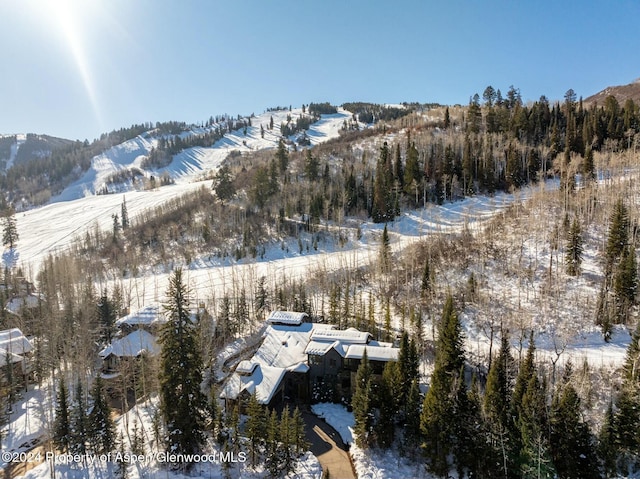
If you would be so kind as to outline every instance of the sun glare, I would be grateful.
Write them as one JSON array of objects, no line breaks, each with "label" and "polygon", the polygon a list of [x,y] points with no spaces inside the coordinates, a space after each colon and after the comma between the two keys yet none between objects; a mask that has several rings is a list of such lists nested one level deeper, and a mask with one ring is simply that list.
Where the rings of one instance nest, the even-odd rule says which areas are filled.
[{"label": "sun glare", "polygon": [[93,113],[100,124],[102,124],[100,109],[95,86],[87,56],[82,35],[82,23],[90,20],[89,9],[93,2],[84,0],[57,0],[42,2],[38,4],[45,7],[42,13],[46,14],[46,19],[62,37],[72,57],[82,81],[85,90],[93,109]]}]

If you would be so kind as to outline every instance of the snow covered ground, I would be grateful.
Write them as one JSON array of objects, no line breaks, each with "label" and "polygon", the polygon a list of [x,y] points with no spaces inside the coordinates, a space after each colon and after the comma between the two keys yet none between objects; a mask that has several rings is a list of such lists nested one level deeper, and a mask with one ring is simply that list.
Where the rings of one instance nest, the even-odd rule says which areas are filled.
[{"label": "snow covered ground", "polygon": [[426,479],[432,479],[431,475],[427,474],[422,464],[410,461],[391,450],[386,451],[375,448],[365,451],[356,445],[353,434],[355,422],[353,413],[349,412],[342,404],[320,403],[312,406],[312,412],[322,418],[339,433],[344,443],[350,446],[350,454],[359,479],[390,479],[420,477]]},{"label": "snow covered ground", "polygon": [[[54,478],[75,479],[106,478],[115,477],[120,466],[125,462],[128,479],[185,479],[189,478],[218,479],[229,477],[256,479],[263,478],[268,475],[261,465],[252,468],[244,455],[222,456],[219,447],[213,443],[208,445],[206,452],[189,472],[168,469],[165,464],[169,460],[164,454],[158,453],[153,431],[153,419],[158,407],[157,397],[134,407],[116,421],[117,437],[123,437],[125,454],[131,454],[131,444],[136,431],[143,438],[144,450],[141,456],[130,456],[129,460],[117,450],[109,455],[89,455],[81,460],[61,454],[56,454],[43,450],[32,451],[30,458],[34,460],[33,468],[15,477],[27,479],[47,479]],[[292,479],[321,479],[322,469],[316,458],[311,453],[307,453],[297,460],[294,472],[284,477]],[[12,450],[5,447],[3,451]]]}]

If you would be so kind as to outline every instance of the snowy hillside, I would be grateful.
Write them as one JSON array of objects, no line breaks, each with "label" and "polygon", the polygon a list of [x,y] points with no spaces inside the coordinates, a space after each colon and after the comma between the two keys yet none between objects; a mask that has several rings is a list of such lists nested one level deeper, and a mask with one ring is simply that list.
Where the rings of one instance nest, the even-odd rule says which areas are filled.
[{"label": "snowy hillside", "polygon": [[[174,156],[172,161],[167,167],[156,169],[143,169],[143,161],[158,144],[158,137],[151,131],[113,147],[92,159],[91,166],[82,177],[69,186],[60,194],[51,200],[52,202],[69,201],[93,195],[106,188],[109,177],[114,174],[135,168],[144,172],[145,176],[161,176],[166,173],[178,184],[190,183],[200,178],[205,174],[217,168],[231,150],[246,152],[276,147],[280,136],[279,126],[289,118],[294,120],[302,114],[302,109],[287,109],[262,113],[249,119],[252,124],[246,128],[246,135],[243,129],[227,133],[211,147],[195,147],[186,149]],[[351,114],[341,109],[338,113],[324,116],[309,128],[307,135],[312,145],[318,144],[338,136],[345,120],[350,120]],[[221,125],[215,124],[207,128],[194,128],[181,134],[181,138],[209,133]],[[130,185],[116,189],[120,193],[134,188]],[[267,128],[272,120],[275,127],[271,130]],[[294,141],[301,134],[296,134],[290,138]]]}]

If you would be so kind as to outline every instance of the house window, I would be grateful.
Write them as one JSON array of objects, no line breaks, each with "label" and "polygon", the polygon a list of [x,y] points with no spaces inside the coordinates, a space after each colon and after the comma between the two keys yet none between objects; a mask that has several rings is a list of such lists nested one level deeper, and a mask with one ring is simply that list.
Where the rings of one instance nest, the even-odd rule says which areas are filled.
[{"label": "house window", "polygon": [[334,358],[330,358],[329,361],[329,365],[332,367],[336,367],[336,359]]}]

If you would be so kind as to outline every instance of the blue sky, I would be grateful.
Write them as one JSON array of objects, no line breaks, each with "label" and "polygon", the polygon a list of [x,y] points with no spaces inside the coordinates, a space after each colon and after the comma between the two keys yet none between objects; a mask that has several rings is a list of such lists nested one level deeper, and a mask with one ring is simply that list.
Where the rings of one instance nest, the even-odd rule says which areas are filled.
[{"label": "blue sky", "polygon": [[583,1],[485,1],[477,0],[425,1],[325,0],[312,1],[122,0],[0,0],[0,45],[2,68],[0,75],[0,133],[43,133],[74,139],[94,139],[103,132],[140,122],[173,120],[200,122],[212,115],[259,113],[271,106],[327,101],[338,105],[346,101],[467,103],[471,95],[491,85],[505,92],[511,84],[520,89],[524,100],[537,100],[541,95],[560,100],[569,87],[585,97],[611,85],[629,83],[639,77],[640,3],[635,0],[607,2]]}]

